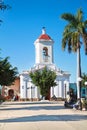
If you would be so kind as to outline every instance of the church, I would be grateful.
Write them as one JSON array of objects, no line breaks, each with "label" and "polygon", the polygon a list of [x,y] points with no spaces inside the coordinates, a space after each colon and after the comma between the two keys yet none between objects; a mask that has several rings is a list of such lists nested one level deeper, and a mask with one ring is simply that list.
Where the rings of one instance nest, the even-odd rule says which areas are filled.
[{"label": "church", "polygon": [[58,99],[65,99],[67,95],[67,93],[69,90],[70,74],[66,71],[64,71],[59,68],[58,69],[54,62],[54,56],[53,51],[54,41],[46,32],[46,30],[43,26],[42,31],[42,32],[40,36],[36,39],[34,43],[35,49],[35,64],[32,68],[31,67],[29,71],[23,71],[20,75],[20,100],[30,100],[37,101],[41,99],[42,95],[40,95],[40,92],[38,87],[33,84],[32,83],[31,78],[29,76],[29,72],[39,70],[37,69],[42,69],[46,66],[47,67],[51,70],[55,72],[56,72],[57,78],[56,76],[56,80],[57,86],[53,87],[52,86],[49,93],[49,97],[48,95],[47,100],[51,100],[54,96]]}]

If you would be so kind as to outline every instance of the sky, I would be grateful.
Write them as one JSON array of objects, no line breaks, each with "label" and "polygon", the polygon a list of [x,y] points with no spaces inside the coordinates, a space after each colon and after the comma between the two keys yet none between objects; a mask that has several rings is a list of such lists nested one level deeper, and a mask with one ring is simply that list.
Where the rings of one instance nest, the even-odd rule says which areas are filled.
[{"label": "sky", "polygon": [[[41,35],[42,31],[42,27],[46,27],[46,32],[54,41],[54,62],[58,68],[63,69],[61,70],[67,71],[71,74],[70,78],[70,82],[76,82],[76,76],[77,60],[76,53],[71,53],[70,55],[66,49],[66,51],[62,51],[61,43],[62,39],[62,35],[64,28],[67,23],[59,17],[64,13],[70,13],[75,14],[79,8],[83,8],[82,9],[84,13],[84,18],[87,19],[87,0],[38,0],[4,0],[5,3],[10,5],[11,9],[3,11],[0,11],[0,19],[4,21],[3,22],[0,26],[0,46],[1,50],[0,53],[0,57],[4,58],[8,56],[9,56],[9,60],[12,66],[18,68],[18,72],[20,73],[24,70],[29,70],[35,63],[35,50],[34,41]],[[84,46],[82,46],[81,51],[81,62],[82,74],[83,72],[87,73],[87,57],[84,52]]]}]

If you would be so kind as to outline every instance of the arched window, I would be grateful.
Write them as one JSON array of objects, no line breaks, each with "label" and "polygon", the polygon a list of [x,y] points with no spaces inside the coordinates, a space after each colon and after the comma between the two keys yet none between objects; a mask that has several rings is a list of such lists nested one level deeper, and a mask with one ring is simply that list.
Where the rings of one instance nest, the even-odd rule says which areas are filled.
[{"label": "arched window", "polygon": [[48,60],[48,49],[49,48],[45,47],[43,49],[43,59],[46,63]]}]

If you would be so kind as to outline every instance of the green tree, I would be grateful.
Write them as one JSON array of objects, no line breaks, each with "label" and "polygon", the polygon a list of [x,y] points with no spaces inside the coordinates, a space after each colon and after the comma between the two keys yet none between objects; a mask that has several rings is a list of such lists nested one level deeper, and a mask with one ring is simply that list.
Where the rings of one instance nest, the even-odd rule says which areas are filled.
[{"label": "green tree", "polygon": [[[18,72],[17,73],[17,69],[15,66],[14,69],[8,60],[8,57],[7,57],[4,59],[0,58],[0,84],[1,86],[6,85],[6,86],[11,85],[14,81]],[[0,10],[4,10],[12,8],[9,6],[10,5],[4,3],[3,0],[0,0]],[[1,23],[3,21],[1,20],[0,20]]]},{"label": "green tree", "polygon": [[87,82],[87,74],[85,73],[83,73],[82,76],[81,86],[84,87],[86,87],[85,82]]},{"label": "green tree", "polygon": [[6,85],[7,86],[11,85],[14,81],[17,75],[18,74],[17,69],[16,67],[12,67],[12,66],[8,60],[8,57],[4,58],[6,59],[1,59],[0,57],[0,84],[1,86],[5,86]]},{"label": "green tree", "polygon": [[66,47],[67,49],[68,47],[68,51],[69,53],[72,52],[77,52],[77,98],[80,98],[81,94],[80,90],[81,86],[81,83],[79,79],[80,79],[81,75],[81,62],[80,49],[83,42],[85,51],[86,55],[87,53],[87,20],[84,20],[83,16],[83,12],[82,9],[78,9],[77,13],[74,15],[70,13],[65,13],[61,15],[61,18],[67,21],[68,23],[65,27],[64,29],[62,41],[62,47],[64,51]]},{"label": "green tree", "polygon": [[46,67],[45,68],[41,70],[37,70],[34,72],[30,72],[30,74],[29,75],[32,80],[32,83],[36,85],[35,86],[39,87],[41,95],[43,96],[41,97],[46,97],[47,96],[49,92],[51,87],[56,86],[56,82],[55,81],[56,77],[56,73],[55,72],[50,70]]},{"label": "green tree", "polygon": [[82,76],[81,87],[85,87],[85,96],[87,99],[87,74],[85,73],[83,73]]}]

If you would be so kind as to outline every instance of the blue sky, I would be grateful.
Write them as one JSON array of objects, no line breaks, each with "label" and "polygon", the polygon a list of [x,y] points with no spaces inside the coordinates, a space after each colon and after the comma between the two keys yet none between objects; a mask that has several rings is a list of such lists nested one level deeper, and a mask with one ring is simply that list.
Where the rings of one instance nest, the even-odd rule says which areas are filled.
[{"label": "blue sky", "polygon": [[[46,27],[46,31],[49,36],[51,36],[54,41],[55,41],[54,46],[54,63],[61,69],[65,71],[69,71],[71,75],[70,82],[75,82],[76,80],[76,54],[73,53],[71,54],[68,53],[67,50],[64,52],[62,51],[61,46],[62,35],[64,27],[67,23],[61,19],[60,18],[61,14],[69,12],[70,13],[76,13],[77,9],[81,7],[83,8],[85,18],[87,18],[87,0],[43,0],[45,1],[39,0],[4,0],[5,3],[7,3],[13,7],[9,10],[4,11],[0,11],[0,17],[3,21],[3,22],[0,27],[0,44],[1,52],[0,56],[4,58],[4,57],[8,56],[10,57],[9,61],[10,61],[13,67],[17,67],[20,74],[23,70],[27,70],[31,68],[35,63],[35,54],[34,41],[40,36],[42,32],[41,31],[43,26]],[[83,72],[87,73],[87,56],[85,56],[84,52],[84,48],[82,45],[81,53],[81,57],[82,61],[81,66],[82,64],[82,72]]]}]

